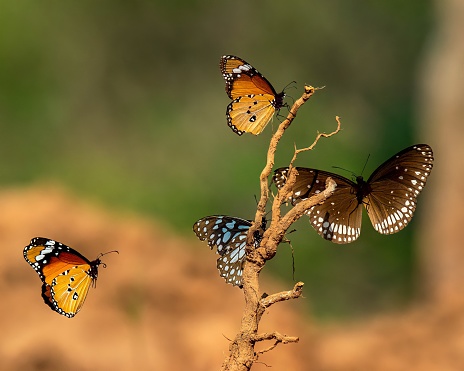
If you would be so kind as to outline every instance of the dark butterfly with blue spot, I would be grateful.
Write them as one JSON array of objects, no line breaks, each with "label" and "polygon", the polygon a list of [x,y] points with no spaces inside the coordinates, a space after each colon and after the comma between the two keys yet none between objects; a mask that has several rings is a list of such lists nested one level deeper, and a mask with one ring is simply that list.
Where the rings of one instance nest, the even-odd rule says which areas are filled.
[{"label": "dark butterfly with blue spot", "polygon": [[[334,192],[324,203],[313,206],[306,212],[309,216],[311,224],[321,237],[329,241],[340,244],[346,244],[354,241],[360,236],[363,204],[375,230],[382,234],[393,234],[403,229],[411,220],[416,207],[416,198],[422,190],[433,167],[433,153],[431,147],[425,144],[417,144],[401,151],[380,165],[365,182],[362,176],[357,177],[355,182],[337,174],[315,169],[297,167],[298,174],[291,192],[290,201],[294,205],[324,190],[326,180],[329,176],[338,184]],[[279,189],[285,185],[288,174],[288,168],[280,168],[274,171],[273,181]]]},{"label": "dark butterfly with blue spot", "polygon": [[[220,215],[206,216],[193,224],[193,231],[201,241],[206,241],[211,249],[216,248],[216,251],[220,256],[217,261],[217,266],[220,276],[224,278],[226,282],[235,286],[242,287],[242,277],[243,265],[246,253],[246,241],[248,231],[252,224],[252,221],[234,217]],[[266,220],[264,217],[261,225],[254,235],[254,246],[258,247],[262,239],[262,235],[266,228]]]},{"label": "dark butterfly with blue spot", "polygon": [[226,84],[226,91],[229,97],[233,100],[227,107],[226,114],[228,125],[236,134],[241,135],[245,132],[247,132],[257,135],[261,133],[273,116],[275,112],[280,110],[284,105],[283,101],[285,96],[284,92],[277,93],[271,83],[259,72],[252,66],[241,58],[231,55],[221,56],[220,65],[220,69]]}]

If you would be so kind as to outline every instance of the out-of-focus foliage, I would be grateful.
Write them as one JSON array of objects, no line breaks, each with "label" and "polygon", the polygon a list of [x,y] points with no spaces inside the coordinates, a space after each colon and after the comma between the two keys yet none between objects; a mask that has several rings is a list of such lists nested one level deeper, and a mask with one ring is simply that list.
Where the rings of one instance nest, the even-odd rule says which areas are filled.
[{"label": "out-of-focus foliage", "polygon": [[[121,209],[133,209],[164,220],[192,239],[191,224],[204,215],[221,213],[253,219],[254,195],[259,194],[258,177],[263,165],[274,121],[258,138],[248,134],[238,138],[227,126],[224,112],[229,102],[217,64],[222,54],[235,54],[250,62],[271,81],[278,91],[295,79],[297,89],[288,88],[287,94],[296,100],[305,83],[326,88],[318,92],[301,110],[278,150],[276,166],[285,166],[291,157],[294,143],[299,147],[310,145],[317,131],[331,131],[335,126],[335,114],[342,117],[343,131],[333,139],[321,141],[314,152],[300,156],[298,165],[328,169],[335,164],[360,174],[369,153],[365,175],[398,150],[417,142],[428,142],[433,146],[432,138],[423,138],[415,124],[413,111],[416,69],[431,23],[429,1],[300,1],[284,2],[256,1],[122,1],[36,2],[28,0],[0,2],[0,181],[7,187],[39,181],[59,181],[82,195]],[[411,245],[414,223],[400,234],[386,237],[376,234],[366,218],[359,242],[342,247],[322,241],[304,219],[295,224],[298,231],[289,236],[295,250],[296,279],[306,281],[312,309],[322,316],[358,314],[403,303],[410,293],[414,271],[414,251]],[[284,244],[268,270],[287,280],[292,280],[290,248]]]}]

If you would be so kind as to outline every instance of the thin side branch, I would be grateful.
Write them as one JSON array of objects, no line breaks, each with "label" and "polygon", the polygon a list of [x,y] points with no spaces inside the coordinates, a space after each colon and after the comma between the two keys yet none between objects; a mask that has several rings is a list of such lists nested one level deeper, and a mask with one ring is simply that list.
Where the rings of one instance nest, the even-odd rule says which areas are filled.
[{"label": "thin side branch", "polygon": [[[279,220],[274,220],[275,216],[273,215],[271,226],[268,231],[272,229],[272,233],[265,231],[261,245],[266,247],[266,259],[272,258],[274,256],[278,246],[282,240],[286,232],[292,224],[302,216],[312,207],[324,201],[333,194],[337,185],[333,179],[329,177],[326,181],[326,188],[321,192],[312,196],[309,198],[300,202],[291,209]],[[275,202],[272,207],[274,213]],[[279,209],[280,211],[280,205],[278,205]]]},{"label": "thin side branch", "polygon": [[[300,149],[295,148],[294,154],[290,163],[286,183],[278,192],[274,199],[272,206],[272,222],[271,226],[279,224],[281,218],[280,209],[281,204],[287,200],[296,181],[296,178],[298,174],[297,170],[293,166],[293,164],[296,159],[298,154],[302,152],[309,151],[313,149],[321,138],[328,138],[338,133],[341,129],[341,124],[339,116],[336,116],[337,128],[333,131],[329,133],[318,133],[315,139],[312,144],[308,147]],[[324,201],[324,199],[334,192],[329,190],[329,194],[323,199],[319,200],[315,204],[309,205],[309,207],[313,206],[318,203]],[[296,217],[299,218],[302,214],[297,213]]]},{"label": "thin side branch", "polygon": [[337,122],[337,128],[333,131],[330,133],[318,133],[313,143],[308,147],[300,149],[295,148],[294,155],[290,163],[290,166],[293,166],[293,164],[296,159],[298,154],[302,152],[309,151],[313,149],[321,138],[324,137],[324,138],[328,138],[336,134],[341,130],[341,125],[340,118],[341,117],[337,116],[335,118]]},{"label": "thin side branch", "polygon": [[292,290],[279,292],[268,296],[260,300],[261,307],[267,308],[274,304],[278,302],[294,299],[299,298],[302,294],[304,283],[302,282],[297,282]]},{"label": "thin side branch", "polygon": [[275,162],[274,159],[277,146],[285,131],[291,124],[296,116],[299,109],[314,93],[318,89],[308,85],[304,86],[304,94],[298,99],[297,99],[291,108],[287,117],[279,126],[277,130],[272,137],[270,143],[267,155],[266,164],[261,173],[260,178],[260,188],[261,192],[255,217],[255,222],[248,232],[247,245],[251,246],[254,234],[259,228],[261,224],[261,221],[266,212],[266,207],[269,197],[268,178],[272,171]]},{"label": "thin side branch", "polygon": [[[305,86],[304,94],[293,104],[287,117],[280,125],[272,137],[267,154],[266,164],[260,175],[260,186],[261,192],[255,217],[255,221],[249,229],[247,237],[246,259],[243,266],[243,291],[245,299],[245,306],[239,332],[229,346],[229,354],[222,366],[222,371],[248,371],[256,360],[258,355],[272,350],[279,344],[298,342],[299,338],[282,335],[276,332],[257,335],[259,323],[267,308],[278,302],[299,298],[302,294],[303,282],[297,283],[292,290],[273,294],[265,298],[261,298],[258,279],[259,273],[267,260],[273,257],[277,251],[277,247],[284,237],[286,232],[293,222],[304,214],[311,207],[324,200],[332,194],[336,186],[335,182],[329,178],[326,184],[326,189],[318,194],[299,203],[281,218],[280,213],[280,206],[287,196],[295,183],[297,172],[290,172],[284,191],[279,193],[273,203],[271,224],[264,234],[259,248],[255,249],[253,245],[256,231],[260,228],[266,211],[266,206],[269,199],[269,192],[268,180],[273,168],[276,149],[285,131],[293,121],[299,108],[312,96],[317,89],[311,86]],[[270,340],[275,343],[267,348],[258,352],[254,350],[255,342]],[[322,133],[318,134],[314,143],[307,149],[295,150],[301,152],[315,146],[318,140],[323,137],[329,137],[339,131],[340,123],[337,116],[338,127],[336,131],[328,134]]]},{"label": "thin side branch", "polygon": [[321,192],[312,196],[309,198],[300,202],[291,209],[287,213],[281,220],[278,226],[286,231],[291,225],[303,215],[312,207],[324,201],[333,194],[337,185],[335,181],[332,178],[328,177],[326,181],[326,188]]},{"label": "thin side branch", "polygon": [[299,338],[290,336],[283,335],[277,332],[274,332],[270,333],[266,333],[260,334],[255,336],[255,342],[263,341],[268,340],[275,340],[274,344],[269,347],[264,349],[257,352],[256,353],[257,356],[272,350],[279,344],[297,343],[299,340]]}]

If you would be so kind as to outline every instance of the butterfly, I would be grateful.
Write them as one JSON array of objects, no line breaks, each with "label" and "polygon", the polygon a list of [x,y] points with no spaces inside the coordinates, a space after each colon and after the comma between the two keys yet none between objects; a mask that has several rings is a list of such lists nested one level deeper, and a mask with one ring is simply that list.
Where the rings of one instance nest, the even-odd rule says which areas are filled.
[{"label": "butterfly", "polygon": [[236,134],[241,135],[245,132],[247,132],[257,135],[261,133],[272,117],[275,112],[280,110],[284,105],[283,100],[285,96],[285,92],[277,93],[272,85],[266,78],[247,62],[238,57],[230,55],[227,55],[220,58],[220,69],[226,83],[226,91],[229,97],[233,100],[227,107],[226,114],[228,125]]},{"label": "butterfly", "polygon": [[42,288],[42,297],[45,303],[53,310],[69,318],[73,317],[80,311],[86,298],[89,289],[92,284],[94,287],[98,276],[98,267],[102,263],[100,259],[101,255],[94,261],[90,261],[75,250],[57,241],[41,237],[37,237],[32,239],[29,245],[25,247],[23,253],[25,259],[38,274],[43,283]]},{"label": "butterfly", "polygon": [[[293,205],[318,193],[325,189],[326,178],[331,177],[337,184],[335,191],[324,203],[313,206],[306,212],[310,218],[310,222],[319,235],[325,239],[338,244],[345,244],[355,241],[360,235],[363,204],[375,230],[382,234],[393,234],[403,229],[411,220],[416,207],[416,198],[424,187],[432,169],[434,157],[431,147],[426,144],[417,144],[401,151],[393,156],[378,167],[366,181],[360,176],[356,177],[356,182],[334,173],[313,169],[297,167],[298,174],[290,198]],[[283,187],[287,179],[288,168],[280,168],[274,171],[273,181],[279,189]]]},{"label": "butterfly", "polygon": [[[246,241],[248,231],[252,224],[252,221],[234,217],[218,215],[204,217],[193,224],[193,231],[201,241],[206,241],[212,250],[216,246],[216,251],[220,256],[217,261],[217,267],[220,273],[220,276],[224,278],[226,282],[235,286],[242,287],[242,274],[246,251]],[[265,231],[267,222],[264,217],[260,229],[255,232],[254,237],[254,246],[258,247],[262,239],[262,235]]]}]

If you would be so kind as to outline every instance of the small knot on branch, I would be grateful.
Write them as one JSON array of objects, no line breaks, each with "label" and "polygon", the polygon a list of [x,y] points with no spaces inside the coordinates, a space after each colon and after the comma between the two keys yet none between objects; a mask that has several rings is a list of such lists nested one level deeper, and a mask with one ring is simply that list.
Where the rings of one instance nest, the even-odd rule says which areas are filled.
[{"label": "small knot on branch", "polygon": [[315,90],[319,89],[317,88],[312,87],[314,86],[309,85],[305,85],[304,88],[304,93],[307,94],[313,94]]}]

